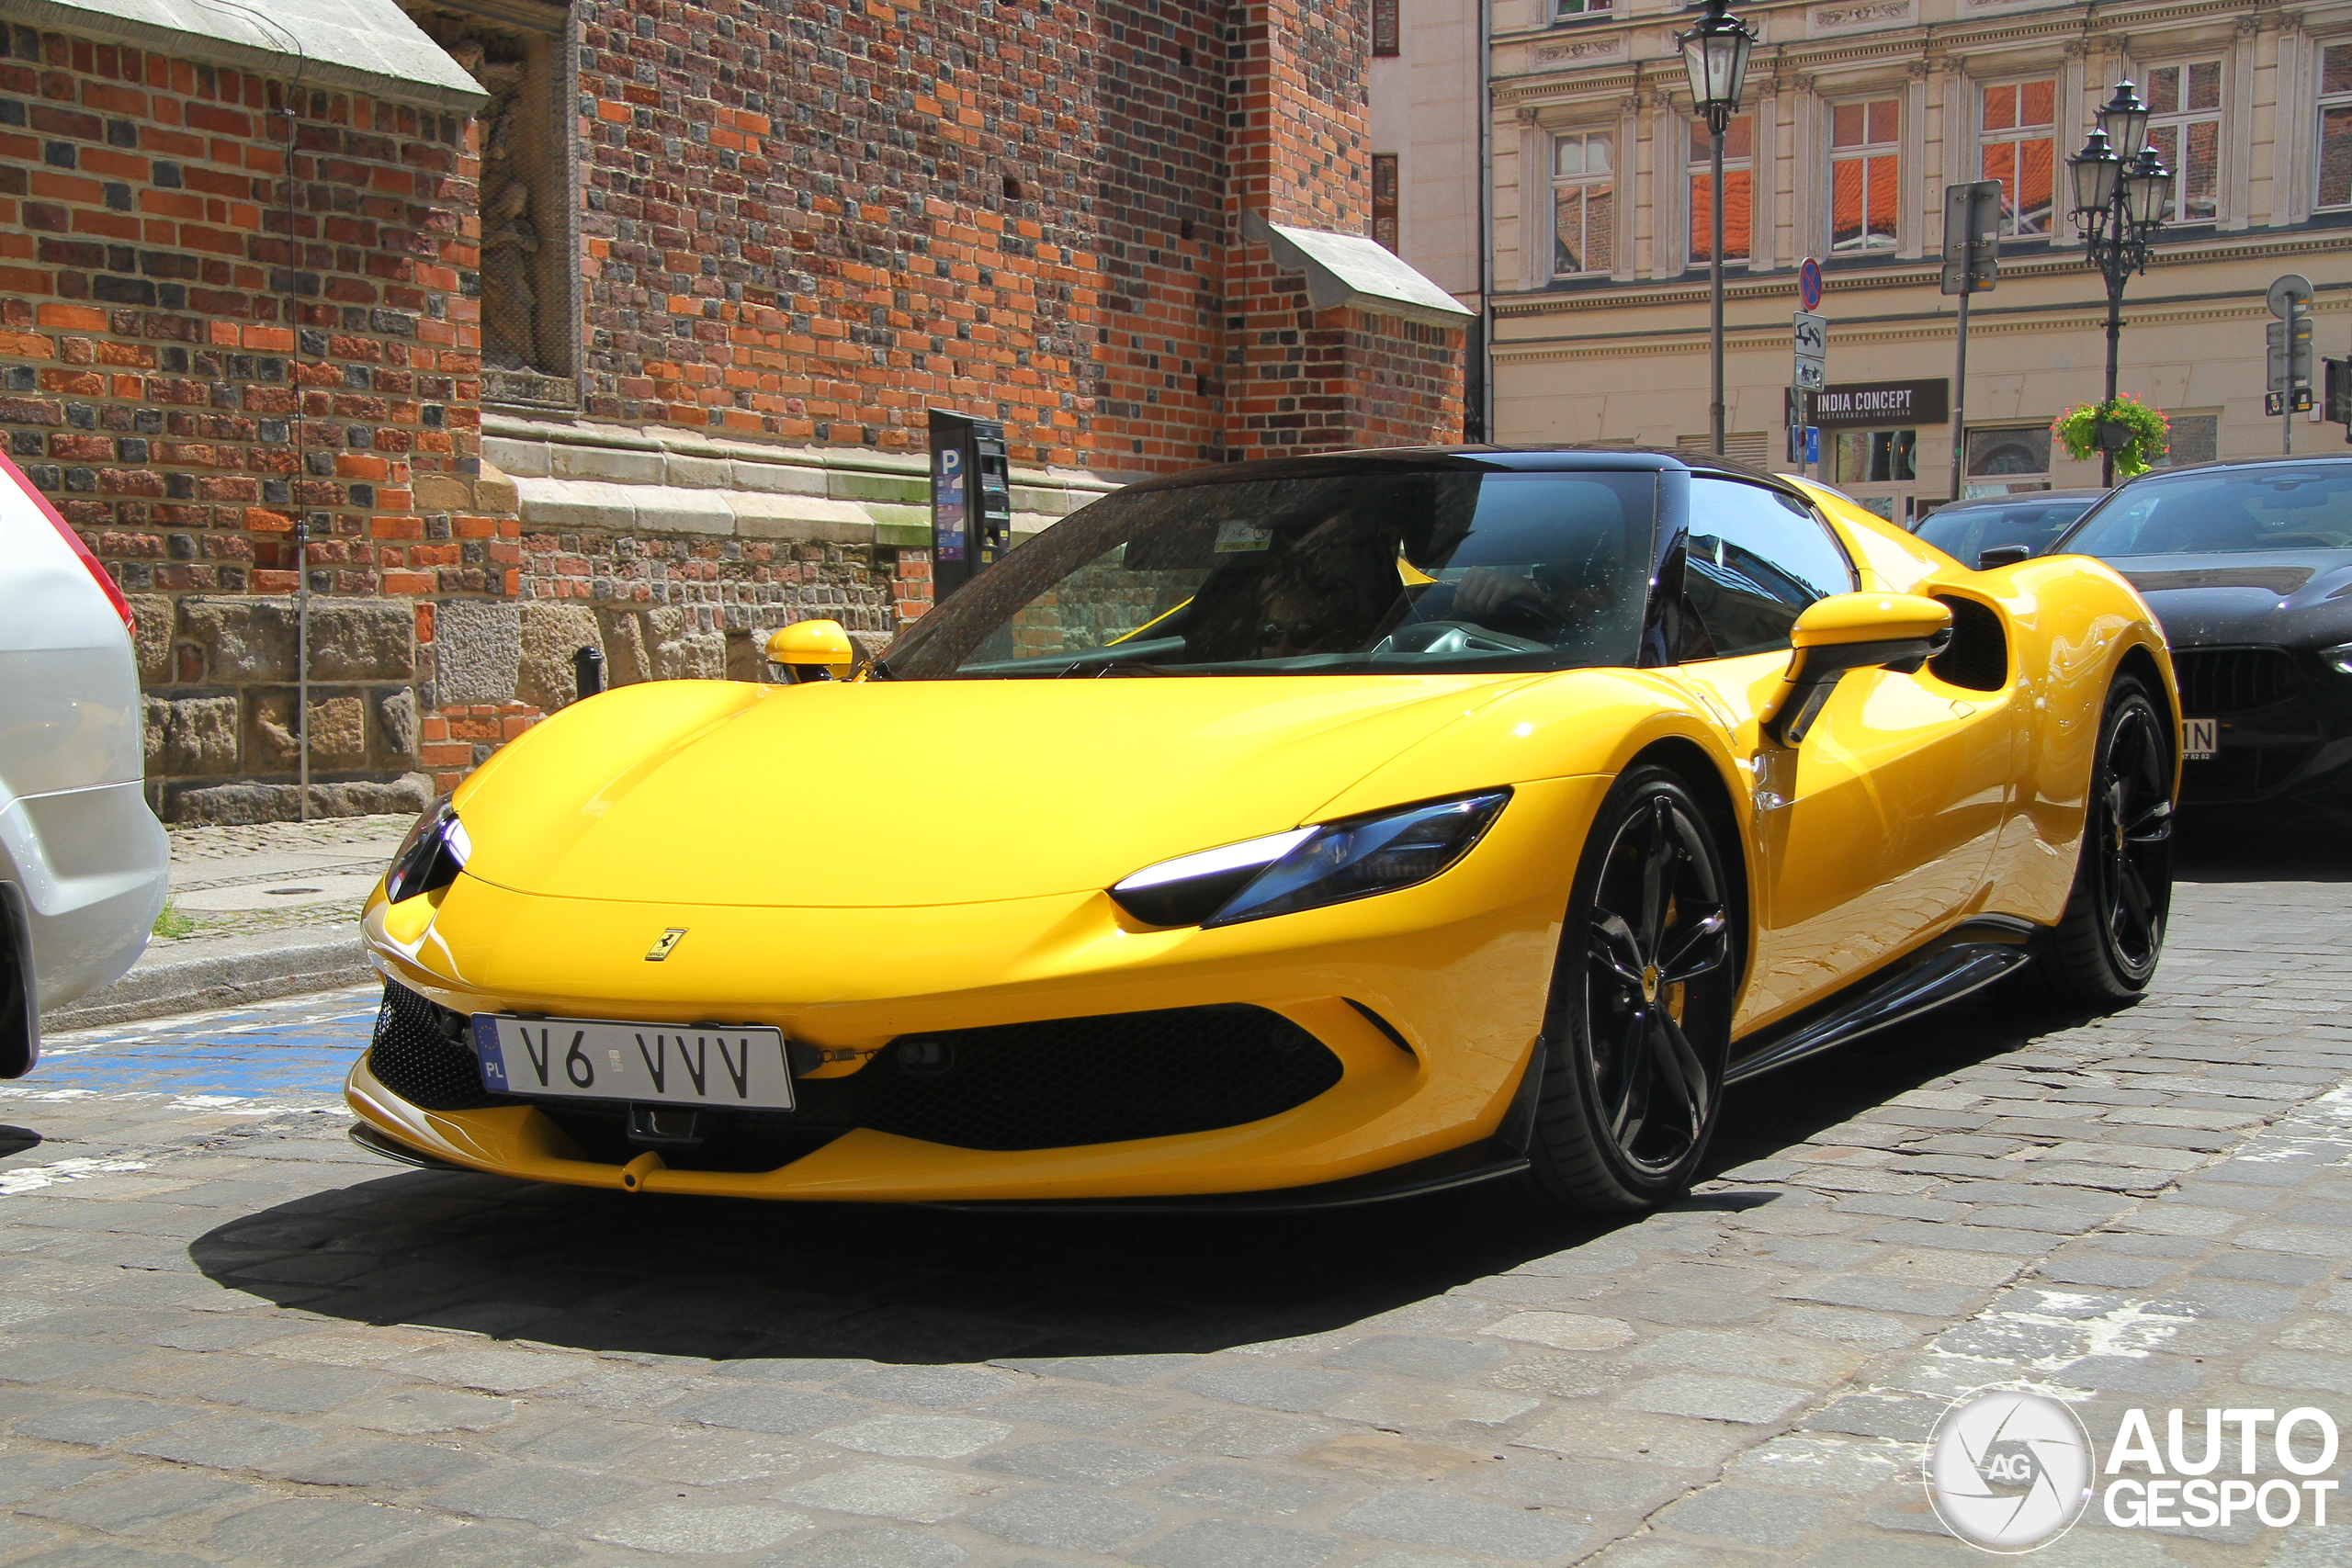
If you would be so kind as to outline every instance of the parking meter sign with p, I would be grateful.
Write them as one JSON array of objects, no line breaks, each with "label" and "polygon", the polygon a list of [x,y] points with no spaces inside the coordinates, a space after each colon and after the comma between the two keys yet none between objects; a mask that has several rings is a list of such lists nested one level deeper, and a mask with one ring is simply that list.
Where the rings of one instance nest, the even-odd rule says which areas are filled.
[{"label": "parking meter sign with p", "polygon": [[942,598],[992,563],[1010,547],[1011,519],[1008,452],[1001,422],[978,419],[934,409],[930,412],[933,597]]}]

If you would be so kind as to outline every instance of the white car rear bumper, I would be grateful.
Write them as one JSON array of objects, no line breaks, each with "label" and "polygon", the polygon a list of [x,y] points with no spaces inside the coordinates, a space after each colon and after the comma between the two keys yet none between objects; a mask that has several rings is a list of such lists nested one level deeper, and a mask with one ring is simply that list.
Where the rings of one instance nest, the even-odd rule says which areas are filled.
[{"label": "white car rear bumper", "polygon": [[132,781],[26,796],[0,807],[0,880],[16,884],[29,919],[40,1011],[70,1002],[124,974],[141,954],[168,890],[169,852],[167,836],[143,799],[141,784]]}]

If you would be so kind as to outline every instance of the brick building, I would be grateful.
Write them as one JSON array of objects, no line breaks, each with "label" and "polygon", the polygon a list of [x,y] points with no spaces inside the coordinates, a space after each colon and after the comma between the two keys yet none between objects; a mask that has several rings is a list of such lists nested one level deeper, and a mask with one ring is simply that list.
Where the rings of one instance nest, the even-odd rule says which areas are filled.
[{"label": "brick building", "polygon": [[826,614],[877,642],[929,604],[924,423],[933,405],[1004,420],[1015,463],[1016,529],[1033,532],[1123,478],[1216,460],[1458,437],[1464,310],[1369,240],[1368,8],[1273,0],[992,0],[935,7],[707,0],[276,1],[266,11],[177,0],[11,0],[0,98],[0,439],[119,578],[138,611],[154,799],[167,820],[293,815],[305,715],[314,808],[341,812],[415,806],[571,694],[573,651],[599,648],[616,680],[762,674],[756,638],[787,620]]}]

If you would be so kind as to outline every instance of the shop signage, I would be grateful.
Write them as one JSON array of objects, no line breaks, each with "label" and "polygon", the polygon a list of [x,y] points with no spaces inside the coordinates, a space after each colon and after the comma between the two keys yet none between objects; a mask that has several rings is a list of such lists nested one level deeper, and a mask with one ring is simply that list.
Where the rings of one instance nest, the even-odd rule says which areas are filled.
[{"label": "shop signage", "polygon": [[1882,428],[1942,424],[1949,422],[1949,378],[1830,384],[1810,395],[1811,422],[1825,428]]}]

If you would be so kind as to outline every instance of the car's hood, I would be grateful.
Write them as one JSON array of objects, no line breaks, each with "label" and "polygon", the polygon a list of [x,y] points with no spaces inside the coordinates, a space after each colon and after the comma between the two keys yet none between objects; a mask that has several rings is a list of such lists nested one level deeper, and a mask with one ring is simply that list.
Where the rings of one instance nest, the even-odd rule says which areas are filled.
[{"label": "car's hood", "polygon": [[2163,625],[2168,640],[2176,649],[2208,644],[2314,645],[2352,639],[2352,550],[2299,550],[2272,552],[2118,557],[2109,560],[2140,591]]},{"label": "car's hood", "polygon": [[725,682],[655,682],[623,688],[567,709],[500,752],[455,797],[473,847],[469,874],[522,893],[684,904],[879,907],[986,901],[1100,888],[1161,859],[1295,827],[1373,769],[1532,676],[1519,675],[880,682],[761,688]]}]

